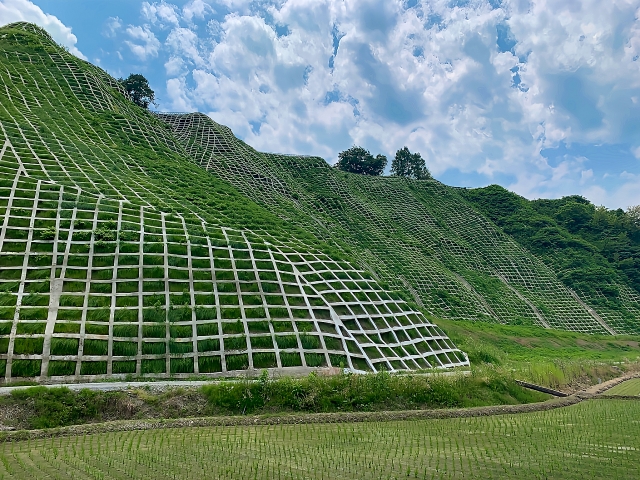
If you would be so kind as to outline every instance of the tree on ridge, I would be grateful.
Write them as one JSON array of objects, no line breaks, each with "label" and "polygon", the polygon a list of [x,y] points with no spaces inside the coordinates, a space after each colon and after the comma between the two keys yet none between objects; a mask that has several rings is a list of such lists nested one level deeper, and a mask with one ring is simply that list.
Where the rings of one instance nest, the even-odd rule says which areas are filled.
[{"label": "tree on ridge", "polygon": [[386,156],[379,154],[375,157],[367,150],[359,146],[354,146],[338,154],[339,160],[335,166],[340,170],[352,173],[375,176],[381,175],[387,163]]},{"label": "tree on ridge", "polygon": [[391,175],[411,178],[416,179],[428,179],[432,178],[423,158],[417,152],[412,154],[406,146],[405,146],[397,151],[391,165]]},{"label": "tree on ridge", "polygon": [[635,225],[640,227],[640,205],[636,205],[634,206],[629,206],[626,212],[628,216]]},{"label": "tree on ridge", "polygon": [[131,74],[125,79],[120,78],[119,81],[125,89],[130,99],[137,105],[148,110],[149,104],[155,104],[155,92],[150,88],[148,80],[142,74]]}]

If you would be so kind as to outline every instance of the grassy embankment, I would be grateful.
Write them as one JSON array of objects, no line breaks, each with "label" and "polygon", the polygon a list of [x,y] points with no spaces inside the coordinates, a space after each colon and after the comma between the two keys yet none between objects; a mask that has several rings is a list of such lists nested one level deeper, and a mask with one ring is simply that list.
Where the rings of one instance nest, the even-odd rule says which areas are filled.
[{"label": "grassy embankment", "polygon": [[0,414],[0,423],[19,428],[42,428],[119,419],[154,418],[172,418],[214,415],[272,414],[296,412],[341,412],[463,407],[527,403],[545,400],[547,396],[523,389],[515,384],[514,379],[520,379],[570,391],[621,375],[625,371],[637,369],[640,350],[637,337],[613,337],[597,336],[525,326],[509,326],[476,322],[436,321],[469,354],[472,364],[472,375],[454,377],[380,374],[367,376],[341,375],[332,377],[312,376],[296,379],[287,377],[272,379],[263,376],[256,382],[245,379],[234,382],[214,382],[200,389],[172,389],[160,393],[149,388],[128,392],[74,392],[64,389],[33,388],[0,398],[0,410],[17,412],[9,419]]},{"label": "grassy embankment", "polygon": [[571,390],[619,376],[622,372],[640,369],[640,336],[613,336],[590,335],[567,331],[554,330],[531,326],[514,326],[477,322],[452,321],[438,319],[437,323],[463,351],[467,352],[473,366],[494,370],[497,374],[524,380],[556,388]]},{"label": "grassy embankment", "polygon": [[381,373],[374,375],[339,375],[328,377],[312,375],[296,379],[288,377],[269,379],[265,374],[257,381],[215,382],[198,389],[173,388],[163,392],[155,392],[148,388],[125,392],[95,392],[86,390],[75,393],[66,388],[35,387],[14,391],[10,396],[0,397],[0,411],[11,412],[9,416],[0,413],[0,423],[17,428],[45,428],[120,419],[167,418],[219,415],[276,414],[299,412],[346,412],[463,407],[530,403],[545,400],[548,396],[523,389],[510,379],[497,374],[448,377],[437,376],[431,377],[408,375],[397,376]]}]

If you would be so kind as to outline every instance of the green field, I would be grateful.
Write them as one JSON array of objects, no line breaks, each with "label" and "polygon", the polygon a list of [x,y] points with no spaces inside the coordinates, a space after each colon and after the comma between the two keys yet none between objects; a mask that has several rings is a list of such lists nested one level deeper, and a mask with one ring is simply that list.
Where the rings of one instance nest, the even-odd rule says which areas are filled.
[{"label": "green field", "polygon": [[547,361],[554,359],[589,361],[625,361],[640,359],[640,335],[619,335],[615,337],[604,335],[594,335],[554,329],[547,329],[536,326],[502,325],[484,322],[454,321],[438,318],[434,321],[448,333],[449,337],[469,354],[472,363],[490,360],[513,363],[525,363]]},{"label": "green field", "polygon": [[608,395],[633,396],[640,395],[640,379],[632,379],[624,382],[606,391],[605,394]]},{"label": "green field", "polygon": [[569,407],[543,412],[501,416],[380,423],[315,424],[245,427],[221,427],[123,432],[6,443],[0,446],[0,478],[102,478],[117,479],[142,478],[165,479],[213,478],[238,479],[397,479],[468,478],[489,479],[589,479],[594,478],[637,479],[640,454],[637,431],[640,414],[640,402],[605,400],[591,400]]}]

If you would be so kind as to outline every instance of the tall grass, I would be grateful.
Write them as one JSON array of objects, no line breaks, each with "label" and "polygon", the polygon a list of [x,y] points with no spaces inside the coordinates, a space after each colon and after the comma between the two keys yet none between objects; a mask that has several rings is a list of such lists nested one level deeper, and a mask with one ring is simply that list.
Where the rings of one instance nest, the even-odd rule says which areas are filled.
[{"label": "tall grass", "polygon": [[205,357],[201,356],[199,358],[199,371],[202,373],[206,373],[221,372],[222,370],[221,360],[219,356],[209,356]]},{"label": "tall grass", "polygon": [[227,370],[231,371],[232,370],[242,370],[248,368],[249,363],[248,362],[248,354],[241,354],[237,355],[225,355]]},{"label": "tall grass", "polygon": [[135,373],[136,369],[136,361],[114,361],[112,364],[112,372],[115,374],[130,374]]},{"label": "tall grass", "polygon": [[166,361],[163,359],[143,359],[141,365],[141,372],[144,374],[165,373],[166,369]]},{"label": "tall grass", "polygon": [[43,349],[43,344],[44,340],[41,336],[40,338],[16,338],[14,342],[14,354],[41,354]]},{"label": "tall grass", "polygon": [[171,373],[194,373],[194,358],[172,358],[170,361],[170,365]]},{"label": "tall grass", "polygon": [[54,338],[51,340],[50,353],[53,355],[76,355],[78,351],[78,346],[79,340],[70,338]]},{"label": "tall grass", "polygon": [[39,376],[41,369],[41,360],[34,360],[14,359],[12,363],[12,377],[32,377]]},{"label": "tall grass", "polygon": [[511,379],[485,372],[481,375],[446,377],[437,375],[430,377],[407,375],[393,375],[384,372],[370,375],[353,375],[345,374],[323,377],[312,374],[303,378],[286,377],[271,379],[263,375],[259,382],[220,383],[204,386],[202,391],[209,401],[211,413],[243,413],[278,411],[298,411],[319,412],[456,407],[464,407],[510,403],[527,403],[549,398],[545,395],[523,389]]},{"label": "tall grass", "polygon": [[84,343],[83,352],[84,355],[93,355],[98,356],[107,355],[108,351],[108,341],[104,340],[85,339]]},{"label": "tall grass", "polygon": [[48,376],[59,376],[74,375],[76,367],[76,362],[72,361],[50,361],[48,368]]},{"label": "tall grass", "polygon": [[107,373],[107,361],[83,361],[81,364],[80,375],[103,375]]}]

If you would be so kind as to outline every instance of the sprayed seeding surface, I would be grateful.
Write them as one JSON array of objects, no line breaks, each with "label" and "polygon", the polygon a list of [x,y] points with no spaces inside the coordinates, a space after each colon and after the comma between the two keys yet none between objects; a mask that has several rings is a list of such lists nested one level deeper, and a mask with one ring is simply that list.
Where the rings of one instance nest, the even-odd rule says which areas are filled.
[{"label": "sprayed seeding surface", "polygon": [[59,382],[129,374],[156,376],[203,374],[223,375],[247,369],[336,366],[373,370],[397,370],[467,365],[467,358],[424,315],[381,287],[369,272],[354,266],[339,248],[324,246],[317,237],[305,236],[222,182],[191,163],[164,123],[126,101],[113,78],[59,49],[38,27],[18,23],[5,29],[1,76],[7,95],[0,108],[0,206],[2,210],[0,240],[0,370],[6,381],[17,377],[56,378]]},{"label": "sprayed seeding surface", "polygon": [[525,414],[466,418],[377,423],[282,425],[277,426],[194,428],[125,432],[34,440],[0,445],[0,478],[34,478],[44,476],[51,478],[194,478],[337,479],[420,478],[534,479],[547,478],[580,479],[591,478],[636,479],[640,452],[637,436],[640,402],[605,400],[590,400],[571,407]]}]

